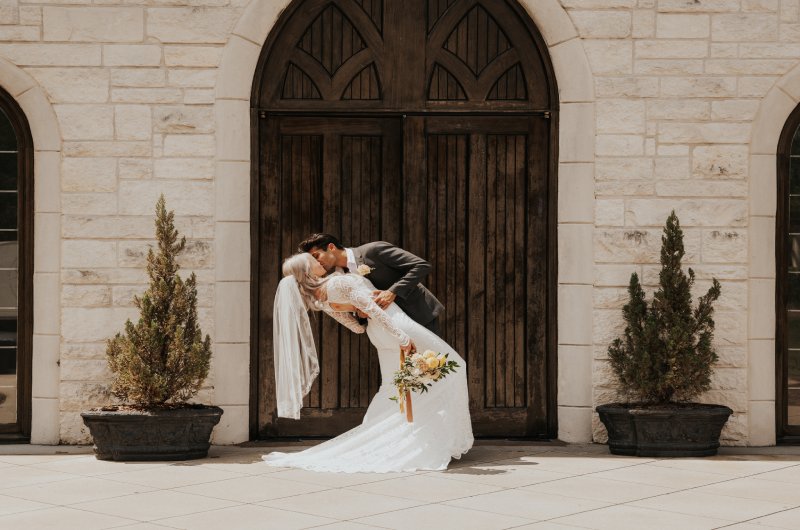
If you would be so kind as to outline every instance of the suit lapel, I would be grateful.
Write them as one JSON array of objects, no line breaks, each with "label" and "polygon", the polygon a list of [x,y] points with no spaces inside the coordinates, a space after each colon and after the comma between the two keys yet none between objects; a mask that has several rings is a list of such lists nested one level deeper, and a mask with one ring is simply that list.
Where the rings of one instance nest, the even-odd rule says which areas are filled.
[{"label": "suit lapel", "polygon": [[[363,254],[360,247],[356,247],[352,248],[355,259],[357,267],[363,264],[364,264],[364,259]],[[350,272],[354,272],[356,271],[352,271]]]}]

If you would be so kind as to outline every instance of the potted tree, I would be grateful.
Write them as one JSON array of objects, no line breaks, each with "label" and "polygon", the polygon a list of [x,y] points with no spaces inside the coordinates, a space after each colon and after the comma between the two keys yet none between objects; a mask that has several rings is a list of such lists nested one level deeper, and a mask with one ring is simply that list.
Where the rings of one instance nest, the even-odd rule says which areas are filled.
[{"label": "potted tree", "polygon": [[691,267],[686,275],[680,266],[684,256],[683,233],[674,210],[667,220],[662,240],[659,286],[651,302],[647,302],[637,274],[632,273],[628,289],[629,300],[622,310],[626,325],[623,338],[614,339],[608,350],[610,365],[620,390],[634,402],[599,405],[596,410],[608,433],[611,454],[646,456],[706,456],[716,454],[721,431],[732,411],[729,407],[694,403],[690,401],[709,389],[712,370],[717,357],[713,344],[713,304],[719,297],[722,289],[716,278],[707,292],[699,298],[696,307],[692,307],[691,289],[696,279]]},{"label": "potted tree", "polygon": [[223,413],[219,407],[187,404],[188,400],[197,393],[208,374],[211,354],[210,340],[207,334],[204,339],[198,323],[196,279],[193,272],[185,282],[178,275],[177,255],[185,248],[185,237],[178,239],[178,233],[174,226],[174,212],[166,212],[163,194],[156,204],[156,232],[158,253],[150,249],[147,259],[147,268],[150,284],[143,296],[133,299],[141,317],[135,325],[128,319],[124,332],[107,341],[107,360],[114,376],[111,392],[121,400],[122,405],[108,406],[80,414],[94,439],[96,458],[106,460],[181,460],[201,458],[207,455],[211,432]]}]

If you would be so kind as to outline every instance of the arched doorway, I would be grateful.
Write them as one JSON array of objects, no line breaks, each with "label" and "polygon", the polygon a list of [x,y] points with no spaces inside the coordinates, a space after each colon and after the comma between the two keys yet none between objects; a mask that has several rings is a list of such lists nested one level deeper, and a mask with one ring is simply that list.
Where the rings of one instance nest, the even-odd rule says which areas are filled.
[{"label": "arched doorway", "polygon": [[358,424],[379,382],[377,359],[365,338],[350,334],[328,319],[319,319],[316,330],[322,371],[309,396],[300,421],[279,420],[275,417],[271,316],[281,261],[307,233],[321,230],[341,235],[345,245],[387,239],[431,261],[434,270],[426,283],[444,303],[443,336],[467,358],[474,429],[478,436],[555,437],[555,225],[555,183],[557,91],[545,45],[529,18],[515,3],[502,0],[415,0],[401,3],[378,0],[308,0],[294,2],[282,15],[265,44],[254,80],[252,112],[254,166],[251,220],[253,224],[253,341],[258,365],[252,367],[254,420],[259,436],[332,436]]}]

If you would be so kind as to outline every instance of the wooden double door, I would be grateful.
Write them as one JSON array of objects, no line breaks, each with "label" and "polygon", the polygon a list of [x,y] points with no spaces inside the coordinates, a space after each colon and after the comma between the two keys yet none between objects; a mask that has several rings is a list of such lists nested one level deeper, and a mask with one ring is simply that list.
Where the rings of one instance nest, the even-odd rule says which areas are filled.
[{"label": "wooden double door", "polygon": [[548,275],[554,273],[549,266],[548,189],[550,123],[546,114],[506,116],[431,116],[392,114],[368,117],[265,115],[259,121],[260,155],[258,197],[257,305],[258,363],[258,437],[334,436],[359,424],[380,383],[378,357],[365,335],[355,335],[322,314],[311,315],[322,370],[305,402],[300,421],[276,418],[271,315],[282,259],[296,251],[297,244],[310,233],[322,231],[338,235],[346,246],[377,240],[388,240],[432,262],[432,273],[424,283],[446,306],[440,322],[443,337],[466,359],[474,431],[477,436],[545,437],[552,434],[552,388],[548,388],[548,331],[555,316],[548,313]]}]

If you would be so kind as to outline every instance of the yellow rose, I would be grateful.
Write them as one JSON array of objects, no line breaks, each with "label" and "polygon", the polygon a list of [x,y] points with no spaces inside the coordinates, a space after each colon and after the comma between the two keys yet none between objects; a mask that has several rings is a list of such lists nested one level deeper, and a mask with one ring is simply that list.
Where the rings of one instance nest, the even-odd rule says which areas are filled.
[{"label": "yellow rose", "polygon": [[426,360],[426,364],[428,368],[428,369],[432,370],[438,367],[439,365],[439,361],[435,357],[431,357],[427,359]]},{"label": "yellow rose", "polygon": [[438,363],[439,367],[440,367],[444,366],[446,362],[446,358],[443,356],[439,358],[439,362]]},{"label": "yellow rose", "polygon": [[426,350],[423,354],[423,358],[427,358],[426,359],[433,357],[436,357],[437,353],[431,350]]}]

